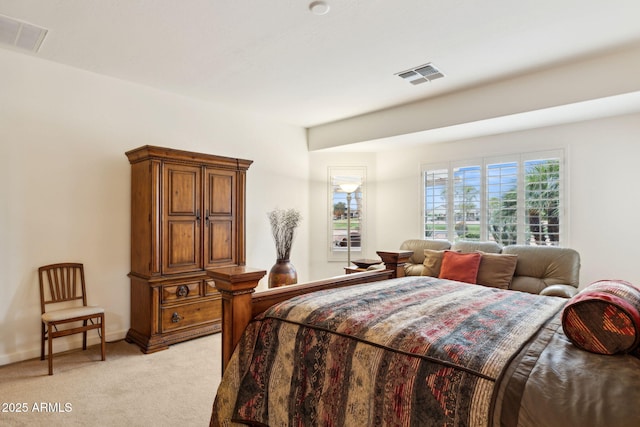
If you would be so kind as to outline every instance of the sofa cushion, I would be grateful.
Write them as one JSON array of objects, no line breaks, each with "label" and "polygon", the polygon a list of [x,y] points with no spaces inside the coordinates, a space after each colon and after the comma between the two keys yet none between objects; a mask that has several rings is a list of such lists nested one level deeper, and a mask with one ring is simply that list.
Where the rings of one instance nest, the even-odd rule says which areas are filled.
[{"label": "sofa cushion", "polygon": [[476,283],[477,274],[482,255],[479,253],[462,253],[446,250],[443,255],[440,272],[438,277],[440,278],[469,283]]},{"label": "sofa cushion", "polygon": [[502,248],[499,244],[494,241],[465,241],[461,240],[455,242],[451,245],[451,249],[459,252],[463,252],[467,253],[479,251],[486,253],[501,253]]},{"label": "sofa cushion", "polygon": [[502,254],[482,252],[478,251],[481,255],[481,260],[479,266],[476,283],[481,285],[503,289],[508,289],[514,274],[518,260],[518,256],[514,254]]},{"label": "sofa cushion", "polygon": [[443,257],[445,250],[438,250],[426,249],[423,251],[424,255],[424,260],[422,266],[422,271],[421,275],[428,276],[439,277]]},{"label": "sofa cushion", "polygon": [[580,258],[578,252],[572,249],[548,246],[510,245],[503,248],[502,253],[518,255],[518,261],[510,289],[538,294],[548,286],[556,284],[564,284],[578,288],[579,282]]},{"label": "sofa cushion", "polygon": [[424,268],[423,264],[418,264],[406,263],[404,266],[404,270],[405,276],[417,276],[424,275]]},{"label": "sofa cushion", "polygon": [[404,240],[399,249],[402,250],[409,250],[414,252],[406,263],[411,264],[423,264],[424,260],[424,249],[441,250],[449,249],[451,246],[450,242],[445,240],[434,240],[414,239]]},{"label": "sofa cushion", "polygon": [[640,342],[640,290],[628,282],[617,280],[604,280],[593,283],[571,299],[564,308],[562,315],[562,324],[565,334],[573,344],[582,349],[595,353],[608,355],[633,351]]}]

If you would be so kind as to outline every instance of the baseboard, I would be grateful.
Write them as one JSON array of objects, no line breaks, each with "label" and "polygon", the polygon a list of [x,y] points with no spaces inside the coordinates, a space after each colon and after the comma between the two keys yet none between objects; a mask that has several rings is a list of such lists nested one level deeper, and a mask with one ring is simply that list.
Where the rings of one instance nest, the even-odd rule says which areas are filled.
[{"label": "baseboard", "polygon": [[[40,343],[31,344],[31,348],[8,354],[0,354],[0,366],[36,358],[40,358]],[[55,339],[53,343],[54,347],[54,354],[76,349],[82,348],[82,334],[75,334],[75,335]],[[118,341],[125,338],[127,330],[120,330],[107,333],[106,338],[106,342]],[[87,338],[87,346],[100,344],[101,340],[97,334],[90,332]]]}]

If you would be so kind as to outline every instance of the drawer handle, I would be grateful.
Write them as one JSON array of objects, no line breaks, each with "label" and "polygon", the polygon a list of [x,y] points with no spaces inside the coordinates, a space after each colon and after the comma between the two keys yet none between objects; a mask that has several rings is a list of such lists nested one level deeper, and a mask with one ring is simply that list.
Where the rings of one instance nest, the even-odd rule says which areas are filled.
[{"label": "drawer handle", "polygon": [[183,318],[176,312],[174,312],[171,318],[171,322],[173,323],[177,323],[180,322]]},{"label": "drawer handle", "polygon": [[188,287],[184,285],[180,285],[182,286],[179,286],[176,293],[178,297],[185,297],[188,295],[189,291]]}]

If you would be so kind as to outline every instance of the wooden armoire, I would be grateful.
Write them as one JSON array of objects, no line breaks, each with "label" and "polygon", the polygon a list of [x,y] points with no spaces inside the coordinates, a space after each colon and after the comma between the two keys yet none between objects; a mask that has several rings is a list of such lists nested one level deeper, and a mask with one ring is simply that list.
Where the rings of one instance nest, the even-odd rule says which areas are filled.
[{"label": "wooden armoire", "polygon": [[170,344],[221,331],[221,298],[212,281],[207,278],[205,270],[245,264],[245,198],[246,172],[253,161],[151,146],[145,146],[126,152],[131,165],[131,287],[131,325],[125,340],[138,344],[145,353],[166,349]]}]

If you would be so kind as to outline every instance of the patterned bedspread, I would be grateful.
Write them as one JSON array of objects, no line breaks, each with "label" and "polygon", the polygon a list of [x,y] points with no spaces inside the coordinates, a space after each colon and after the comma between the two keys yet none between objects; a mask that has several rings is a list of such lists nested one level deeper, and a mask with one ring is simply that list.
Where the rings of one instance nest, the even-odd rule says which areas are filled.
[{"label": "patterned bedspread", "polygon": [[566,300],[484,287],[428,277],[407,277],[376,283],[313,293],[288,300],[271,308],[249,326],[225,371],[213,408],[211,425],[233,425],[232,421],[274,426],[486,426],[492,423],[493,398],[502,373],[516,354],[560,309]]}]

